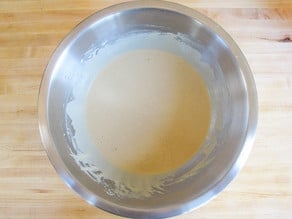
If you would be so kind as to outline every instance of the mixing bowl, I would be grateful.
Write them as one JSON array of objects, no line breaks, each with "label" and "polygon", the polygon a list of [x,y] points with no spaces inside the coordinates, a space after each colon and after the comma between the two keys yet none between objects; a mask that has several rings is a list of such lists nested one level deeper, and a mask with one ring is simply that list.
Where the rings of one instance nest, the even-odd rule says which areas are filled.
[{"label": "mixing bowl", "polygon": [[[189,8],[173,3],[161,1],[134,1],[116,5],[97,12],[83,21],[67,35],[54,52],[48,64],[44,73],[39,94],[39,123],[41,138],[51,162],[66,184],[70,187],[89,203],[107,211],[118,215],[135,218],[157,218],[173,216],[187,212],[196,208],[210,200],[226,187],[240,170],[247,158],[253,144],[257,121],[257,97],[255,85],[251,71],[241,51],[228,34],[218,25],[203,15]],[[77,159],[82,152],[82,144],[76,140],[76,133],[81,130],[86,134],[86,130],[77,126],[68,110],[74,101],[86,93],[83,88],[92,80],[91,75],[100,68],[101,59],[110,59],[114,54],[133,47],[137,48],[163,50],[179,55],[196,68],[200,69],[199,73],[207,86],[211,104],[211,120],[209,130],[201,149],[187,164],[168,175],[158,176],[158,180],[153,180],[150,176],[125,174],[124,180],[131,178],[131,183],[118,182],[107,177],[101,166],[106,166],[106,161],[99,166],[86,161],[84,153],[83,159]],[[141,194],[143,186],[139,190],[132,189],[147,182],[151,192]],[[117,42],[121,42],[127,38],[127,44],[121,49],[114,48]],[[77,105],[75,114],[82,118],[84,112]],[[110,55],[104,51],[109,51]]]}]

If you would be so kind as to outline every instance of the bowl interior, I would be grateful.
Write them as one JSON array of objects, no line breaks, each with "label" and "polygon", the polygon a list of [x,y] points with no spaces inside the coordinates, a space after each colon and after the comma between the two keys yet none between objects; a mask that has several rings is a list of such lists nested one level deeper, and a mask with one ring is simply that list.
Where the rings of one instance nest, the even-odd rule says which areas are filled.
[{"label": "bowl interior", "polygon": [[[248,134],[251,106],[250,96],[255,92],[249,90],[250,72],[240,51],[224,31],[211,21],[197,12],[175,4],[151,2],[151,8],[148,3],[136,3],[124,4],[106,9],[91,16],[75,28],[57,48],[46,70],[43,80],[40,95],[40,113],[44,115],[44,120],[40,122],[42,137],[51,161],[65,182],[89,202],[108,211],[125,216],[134,217],[150,216],[157,217],[174,215],[190,210],[203,204],[224,188],[234,176],[242,162],[242,155]],[[86,83],[91,80],[90,76],[92,71],[97,71],[92,63],[102,57],[102,49],[112,45],[112,55],[119,51],[114,49],[116,41],[140,35],[133,44],[140,48],[149,48],[169,51],[182,57],[187,61],[201,70],[200,74],[208,88],[212,108],[210,129],[204,145],[197,156],[183,169],[178,170],[161,188],[149,196],[139,198],[131,195],[120,197],[107,191],[119,185],[106,178],[97,180],[86,167],[87,163],[77,162],[74,157],[79,147],[74,139],[76,128],[66,110],[68,104],[72,102],[79,95],[84,95],[81,90],[76,92],[79,83]]]}]

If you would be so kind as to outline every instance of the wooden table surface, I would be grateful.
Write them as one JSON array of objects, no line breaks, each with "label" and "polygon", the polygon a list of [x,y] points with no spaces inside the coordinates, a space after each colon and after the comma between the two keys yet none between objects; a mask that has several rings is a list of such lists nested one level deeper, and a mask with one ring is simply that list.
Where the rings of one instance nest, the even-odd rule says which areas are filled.
[{"label": "wooden table surface", "polygon": [[[0,0],[0,218],[119,218],[89,205],[63,183],[53,168],[48,159],[41,143],[38,130],[37,107],[38,90],[43,71],[53,51],[61,40],[75,25],[88,16],[98,10],[121,1],[112,0]],[[258,91],[259,103],[259,122],[254,147],[245,166],[236,179],[214,200],[197,210],[178,218],[292,218],[292,0],[227,0],[223,1],[217,0],[181,0],[177,2],[196,9],[218,22],[237,42],[246,56],[255,77]]]}]

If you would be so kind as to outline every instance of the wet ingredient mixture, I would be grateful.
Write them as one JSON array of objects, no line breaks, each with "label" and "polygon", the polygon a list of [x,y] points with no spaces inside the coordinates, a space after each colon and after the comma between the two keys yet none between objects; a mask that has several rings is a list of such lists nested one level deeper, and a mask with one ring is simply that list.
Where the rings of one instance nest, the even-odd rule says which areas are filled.
[{"label": "wet ingredient mixture", "polygon": [[210,102],[207,89],[201,77],[191,65],[180,57],[169,52],[152,49],[138,49],[121,54],[115,58],[98,73],[89,90],[86,102],[86,120],[90,135],[101,155],[114,166],[128,172],[139,174],[157,174],[166,173],[182,166],[194,156],[203,144],[209,128],[210,120]]}]

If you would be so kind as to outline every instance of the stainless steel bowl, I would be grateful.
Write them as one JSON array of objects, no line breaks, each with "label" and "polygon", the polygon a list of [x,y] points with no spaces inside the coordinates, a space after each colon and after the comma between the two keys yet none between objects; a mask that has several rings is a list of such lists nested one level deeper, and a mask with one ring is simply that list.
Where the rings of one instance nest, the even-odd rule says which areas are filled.
[{"label": "stainless steel bowl", "polygon": [[[203,15],[189,8],[173,3],[161,1],[134,1],[113,6],[100,11],[87,18],[72,31],[67,36],[57,48],[51,58],[44,73],[39,94],[39,124],[42,141],[53,165],[66,184],[74,190],[89,203],[114,214],[135,218],[158,218],[172,216],[187,212],[200,206],[214,197],[227,186],[239,171],[245,162],[252,147],[257,123],[257,96],[254,80],[249,67],[241,51],[228,34],[218,25]],[[182,180],[178,183],[166,185],[163,192],[139,199],[131,198],[118,198],[107,194],[102,186],[85,173],[70,155],[73,145],[72,137],[68,134],[70,127],[70,119],[66,114],[66,105],[74,98],[72,91],[81,77],[87,77],[78,72],[82,67],[82,62],[91,57],[95,50],[128,34],[139,32],[146,32],[172,33],[179,36],[184,35],[188,45],[200,53],[202,61],[209,65],[214,74],[209,77],[202,75],[208,86],[212,104],[212,122],[208,136],[214,140],[211,152],[207,154],[203,151],[195,158],[188,170],[198,165],[200,159],[209,159],[208,165],[204,165],[188,178]],[[177,179],[183,174],[177,174]],[[209,149],[207,144],[204,149]]]}]

